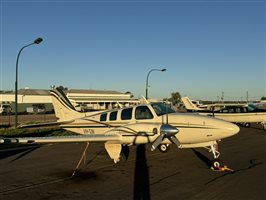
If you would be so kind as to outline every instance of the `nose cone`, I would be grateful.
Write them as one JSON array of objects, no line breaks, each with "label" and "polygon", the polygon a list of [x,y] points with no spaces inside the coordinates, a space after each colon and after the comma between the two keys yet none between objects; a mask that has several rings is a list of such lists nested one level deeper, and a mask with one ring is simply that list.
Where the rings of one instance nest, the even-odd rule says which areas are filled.
[{"label": "nose cone", "polygon": [[232,136],[236,134],[240,131],[240,128],[236,125],[232,123],[224,121],[220,124],[220,130],[224,138]]},{"label": "nose cone", "polygon": [[215,130],[216,128],[216,134],[215,134],[218,138],[223,139],[221,138],[226,138],[232,136],[236,134],[240,131],[240,128],[236,125],[230,122],[215,118],[209,118],[208,124],[209,123]]},{"label": "nose cone", "polygon": [[237,134],[240,130],[240,128],[236,125],[232,123],[227,123],[226,127],[225,128],[227,129],[228,133],[230,136],[233,135]]}]

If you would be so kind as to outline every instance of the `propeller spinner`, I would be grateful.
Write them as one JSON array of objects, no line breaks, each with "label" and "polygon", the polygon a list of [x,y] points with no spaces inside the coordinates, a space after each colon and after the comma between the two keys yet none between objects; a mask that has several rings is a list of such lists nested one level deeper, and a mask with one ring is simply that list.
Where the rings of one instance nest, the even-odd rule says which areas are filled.
[{"label": "propeller spinner", "polygon": [[152,151],[156,149],[161,142],[162,142],[164,138],[166,138],[178,146],[180,146],[180,143],[175,136],[179,131],[177,128],[171,125],[167,124],[162,124],[160,128],[160,134],[155,140],[152,145],[151,149]]}]

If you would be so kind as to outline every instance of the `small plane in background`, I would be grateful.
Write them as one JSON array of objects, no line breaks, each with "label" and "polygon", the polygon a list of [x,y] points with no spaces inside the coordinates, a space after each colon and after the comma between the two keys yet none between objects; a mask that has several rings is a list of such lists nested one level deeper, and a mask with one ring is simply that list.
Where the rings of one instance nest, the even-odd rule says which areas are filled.
[{"label": "small plane in background", "polygon": [[221,103],[207,104],[203,104],[199,102],[201,101],[192,100],[188,97],[182,97],[181,99],[183,103],[185,106],[186,110],[191,112],[198,111],[204,112],[204,111],[208,112],[212,112],[215,111],[215,112],[219,111],[227,106],[239,106],[243,107],[248,105],[247,104],[239,103]]},{"label": "small plane in background", "polygon": [[263,111],[266,112],[266,102],[264,101],[257,103],[250,103],[249,106],[255,110]]},{"label": "small plane in background", "polygon": [[76,136],[44,137],[14,138],[1,138],[0,143],[47,143],[70,142],[97,142],[104,142],[106,151],[116,164],[119,160],[122,152],[122,147],[126,146],[150,143],[152,151],[159,147],[160,150],[166,152],[168,144],[174,143],[178,148],[192,148],[203,147],[208,149],[214,156],[213,166],[219,167],[220,163],[217,159],[220,155],[217,142],[224,138],[232,136],[239,132],[239,128],[237,125],[218,119],[206,116],[194,115],[183,113],[177,113],[173,110],[162,103],[151,103],[129,107],[112,110],[99,111],[95,111],[84,113],[77,112],[62,90],[56,89],[51,91],[51,95],[56,116],[62,128],[82,135]]},{"label": "small plane in background", "polygon": [[209,107],[201,108],[197,107],[188,97],[182,97],[182,101],[185,106],[186,110],[189,112],[196,112],[202,115],[212,116],[216,118],[222,119],[231,122],[241,124],[246,127],[249,127],[251,123],[260,123],[262,126],[265,131],[266,129],[266,110],[260,109],[258,109],[247,104],[237,104],[239,103],[231,104],[233,103],[227,104],[211,104],[207,106]]}]

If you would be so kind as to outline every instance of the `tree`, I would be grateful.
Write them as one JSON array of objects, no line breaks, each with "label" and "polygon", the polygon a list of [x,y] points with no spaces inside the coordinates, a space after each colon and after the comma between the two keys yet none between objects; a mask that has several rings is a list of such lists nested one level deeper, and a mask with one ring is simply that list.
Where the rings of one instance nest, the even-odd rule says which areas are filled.
[{"label": "tree", "polygon": [[133,98],[134,96],[132,92],[128,91],[124,94],[130,94],[130,98]]},{"label": "tree", "polygon": [[261,97],[261,100],[266,100],[266,96],[262,96],[264,97]]},{"label": "tree", "polygon": [[62,86],[57,87],[60,89],[64,91],[67,91],[68,89],[68,88],[61,85]]},{"label": "tree", "polygon": [[174,105],[175,105],[181,102],[181,96],[179,92],[173,92],[172,94],[171,92],[171,97],[167,100],[169,101]]}]

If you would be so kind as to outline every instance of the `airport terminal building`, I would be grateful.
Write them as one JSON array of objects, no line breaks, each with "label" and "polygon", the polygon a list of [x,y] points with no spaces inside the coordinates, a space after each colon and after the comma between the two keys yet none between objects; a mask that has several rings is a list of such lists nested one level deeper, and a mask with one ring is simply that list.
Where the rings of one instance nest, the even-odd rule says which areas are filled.
[{"label": "airport terminal building", "polygon": [[137,99],[133,99],[133,95],[130,93],[123,93],[115,91],[103,90],[86,90],[72,89],[67,92],[67,96],[70,100],[73,105],[74,105],[78,110],[80,106],[80,109],[99,110],[112,109],[122,107],[139,104],[141,102]]},{"label": "airport terminal building", "polygon": [[[66,91],[66,95],[74,106],[78,111],[97,110],[111,109],[116,108],[133,105],[139,104],[141,102],[137,99],[134,99],[132,94],[128,92],[127,93],[123,93],[115,91],[103,90],[87,90],[75,89],[71,89]],[[39,89],[19,89],[18,92],[18,96],[19,112],[23,112],[23,109],[33,104],[39,104],[52,105],[52,101],[49,90]],[[15,101],[15,92],[5,92],[1,91],[0,94],[0,103],[10,103],[14,107],[13,105]]]}]

